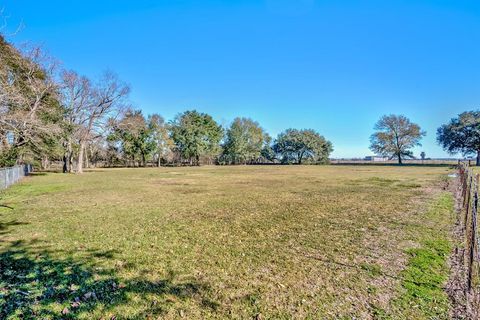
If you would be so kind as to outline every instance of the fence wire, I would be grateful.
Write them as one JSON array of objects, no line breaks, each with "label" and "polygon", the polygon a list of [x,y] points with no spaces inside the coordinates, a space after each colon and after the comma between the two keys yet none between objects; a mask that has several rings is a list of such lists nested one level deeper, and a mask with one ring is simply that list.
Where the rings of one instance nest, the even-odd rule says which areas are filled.
[{"label": "fence wire", "polygon": [[467,275],[467,288],[469,292],[473,291],[477,293],[480,289],[480,253],[479,249],[480,247],[478,233],[478,201],[479,195],[478,193],[480,177],[478,173],[477,173],[465,163],[459,163],[459,176],[461,180],[460,184],[463,207],[463,225],[465,237],[465,260]]},{"label": "fence wire", "polygon": [[33,168],[32,165],[27,164],[23,165],[19,165],[12,167],[4,168],[0,168],[0,189],[5,189],[19,181],[19,180],[33,172]]}]

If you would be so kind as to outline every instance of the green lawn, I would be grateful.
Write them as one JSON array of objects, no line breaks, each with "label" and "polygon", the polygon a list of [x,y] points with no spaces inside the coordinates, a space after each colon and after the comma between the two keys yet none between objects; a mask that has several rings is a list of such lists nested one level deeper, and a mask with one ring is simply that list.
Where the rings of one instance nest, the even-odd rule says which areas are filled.
[{"label": "green lawn", "polygon": [[2,203],[13,208],[0,208],[0,318],[15,319],[71,318],[90,319],[142,319],[173,318],[300,319],[337,318],[384,319],[448,319],[448,300],[442,289],[449,274],[445,264],[451,245],[449,236],[453,220],[453,198],[441,188],[449,169],[444,167],[348,166],[239,166],[226,167],[124,169],[105,169],[78,175],[49,174],[30,177],[3,193]]}]

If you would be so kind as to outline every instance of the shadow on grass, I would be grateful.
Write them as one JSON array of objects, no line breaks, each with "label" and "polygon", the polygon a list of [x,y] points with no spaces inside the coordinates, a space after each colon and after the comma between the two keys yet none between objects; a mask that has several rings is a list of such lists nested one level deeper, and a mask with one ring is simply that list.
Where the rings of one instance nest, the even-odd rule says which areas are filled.
[{"label": "shadow on grass", "polygon": [[58,173],[60,172],[52,171],[47,172],[43,171],[34,171],[36,172],[32,172],[27,175],[30,176],[45,176],[49,174],[50,173]]},{"label": "shadow on grass", "polygon": [[[13,226],[25,225],[29,223],[12,220],[11,221],[5,222],[0,222],[0,235],[3,235],[9,233],[9,228]],[[1,238],[0,241],[1,243]]]},{"label": "shadow on grass", "polygon": [[[99,257],[107,259],[113,257],[114,252],[97,252],[87,251],[86,256],[79,259],[74,259],[68,254],[61,254],[61,259],[52,257],[59,256],[59,252],[52,252],[43,247],[39,247],[20,241],[10,242],[0,250],[0,319],[14,318],[27,319],[74,319],[82,316],[91,318],[93,314],[97,315],[113,317],[111,313],[113,307],[130,304],[132,294],[143,302],[130,309],[129,318],[143,318],[151,316],[160,316],[166,312],[169,307],[164,303],[160,303],[166,296],[173,297],[180,300],[193,299],[203,308],[215,308],[216,304],[207,298],[208,286],[194,281],[180,282],[169,279],[164,279],[157,281],[148,281],[141,277],[125,280],[115,276],[115,269],[109,270],[96,267],[94,261]],[[119,319],[123,315],[116,315]]]}]

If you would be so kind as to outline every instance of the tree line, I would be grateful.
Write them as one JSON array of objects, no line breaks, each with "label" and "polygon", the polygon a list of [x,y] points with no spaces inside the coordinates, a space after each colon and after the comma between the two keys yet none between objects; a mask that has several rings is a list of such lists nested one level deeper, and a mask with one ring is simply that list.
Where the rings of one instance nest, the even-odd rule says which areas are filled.
[{"label": "tree line", "polygon": [[[0,166],[9,166],[19,163],[32,163],[45,168],[53,161],[62,161],[64,172],[83,172],[83,168],[100,163],[109,166],[145,166],[149,163],[157,165],[242,164],[277,163],[326,163],[333,149],[332,143],[313,129],[287,129],[274,139],[253,119],[236,117],[229,127],[222,127],[209,115],[192,109],[177,115],[173,120],[167,121],[159,114],[144,115],[141,111],[131,107],[128,98],[130,87],[111,72],[106,72],[95,81],[70,70],[61,69],[56,61],[35,47],[19,50],[0,37]],[[419,126],[402,115],[385,115],[374,125],[375,132],[370,138],[370,149],[377,154],[398,160],[401,165],[404,159],[415,158],[411,149],[421,145],[420,141],[426,134]],[[438,129],[437,141],[448,153],[476,154],[480,166],[480,111],[470,111],[463,113]],[[426,158],[423,151],[421,157]]]},{"label": "tree line", "polygon": [[34,163],[46,169],[52,161],[62,161],[64,172],[83,172],[84,168],[100,163],[112,166],[145,166],[150,162],[158,166],[171,164],[198,165],[202,163],[219,164],[294,163],[326,163],[333,148],[331,143],[313,129],[287,129],[274,139],[254,120],[247,118],[237,118],[225,129],[209,115],[192,109],[179,114],[172,121],[167,121],[159,114],[146,115],[132,107],[128,99],[130,87],[111,72],[105,72],[101,77],[94,81],[73,71],[61,69],[56,61],[43,53],[39,48],[19,50],[11,45],[0,35],[0,123],[0,166],[9,166],[19,163]]}]

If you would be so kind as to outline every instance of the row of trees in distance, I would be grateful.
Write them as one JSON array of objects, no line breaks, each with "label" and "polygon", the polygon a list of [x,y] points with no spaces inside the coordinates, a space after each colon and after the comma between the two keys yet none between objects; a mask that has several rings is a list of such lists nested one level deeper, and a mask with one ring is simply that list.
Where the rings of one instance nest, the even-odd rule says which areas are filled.
[{"label": "row of trees in distance", "polygon": [[236,118],[228,128],[223,128],[210,115],[192,110],[180,114],[167,123],[159,114],[145,115],[131,107],[128,100],[130,88],[113,73],[105,72],[97,81],[93,81],[72,71],[61,69],[56,61],[47,56],[38,48],[19,51],[0,37],[0,125],[0,166],[7,166],[23,162],[37,162],[46,168],[51,161],[62,161],[64,172],[83,172],[83,167],[100,162],[111,165],[145,166],[149,161],[158,164],[182,164],[197,165],[201,163],[242,164],[271,162],[288,163],[325,163],[333,149],[332,144],[314,130],[288,129],[273,140],[257,122],[247,118]]},{"label": "row of trees in distance", "polygon": [[[56,61],[47,56],[38,47],[19,51],[0,36],[0,134],[0,167],[25,162],[38,162],[45,168],[50,161],[62,161],[64,172],[82,172],[84,167],[101,162],[108,165],[145,166],[148,162],[158,164],[182,164],[197,165],[201,163],[220,164],[289,163],[326,163],[333,148],[331,143],[314,130],[287,129],[274,139],[256,122],[248,118],[236,118],[229,127],[223,128],[210,115],[192,110],[180,114],[167,123],[159,114],[145,115],[131,107],[128,100],[130,88],[113,73],[106,72],[95,82],[72,71],[61,69]],[[412,148],[418,146],[426,133],[417,125],[402,115],[385,115],[375,125],[375,132],[371,137],[371,150],[377,154],[397,159],[400,164],[404,159],[413,157]],[[464,112],[437,130],[437,141],[449,153],[477,154],[477,164],[480,164],[480,111]]]},{"label": "row of trees in distance", "polygon": [[258,123],[248,118],[236,118],[228,128],[222,128],[210,115],[193,110],[187,111],[178,115],[171,121],[167,123],[160,115],[155,114],[144,117],[141,111],[128,110],[117,120],[111,119],[107,132],[104,150],[108,153],[104,157],[108,164],[116,164],[132,166],[145,166],[149,160],[153,160],[157,166],[164,164],[180,164],[197,165],[201,163],[216,164],[230,164],[281,163],[326,163],[332,150],[332,144],[314,130],[306,130],[288,129],[279,135],[272,143],[272,139]]}]

